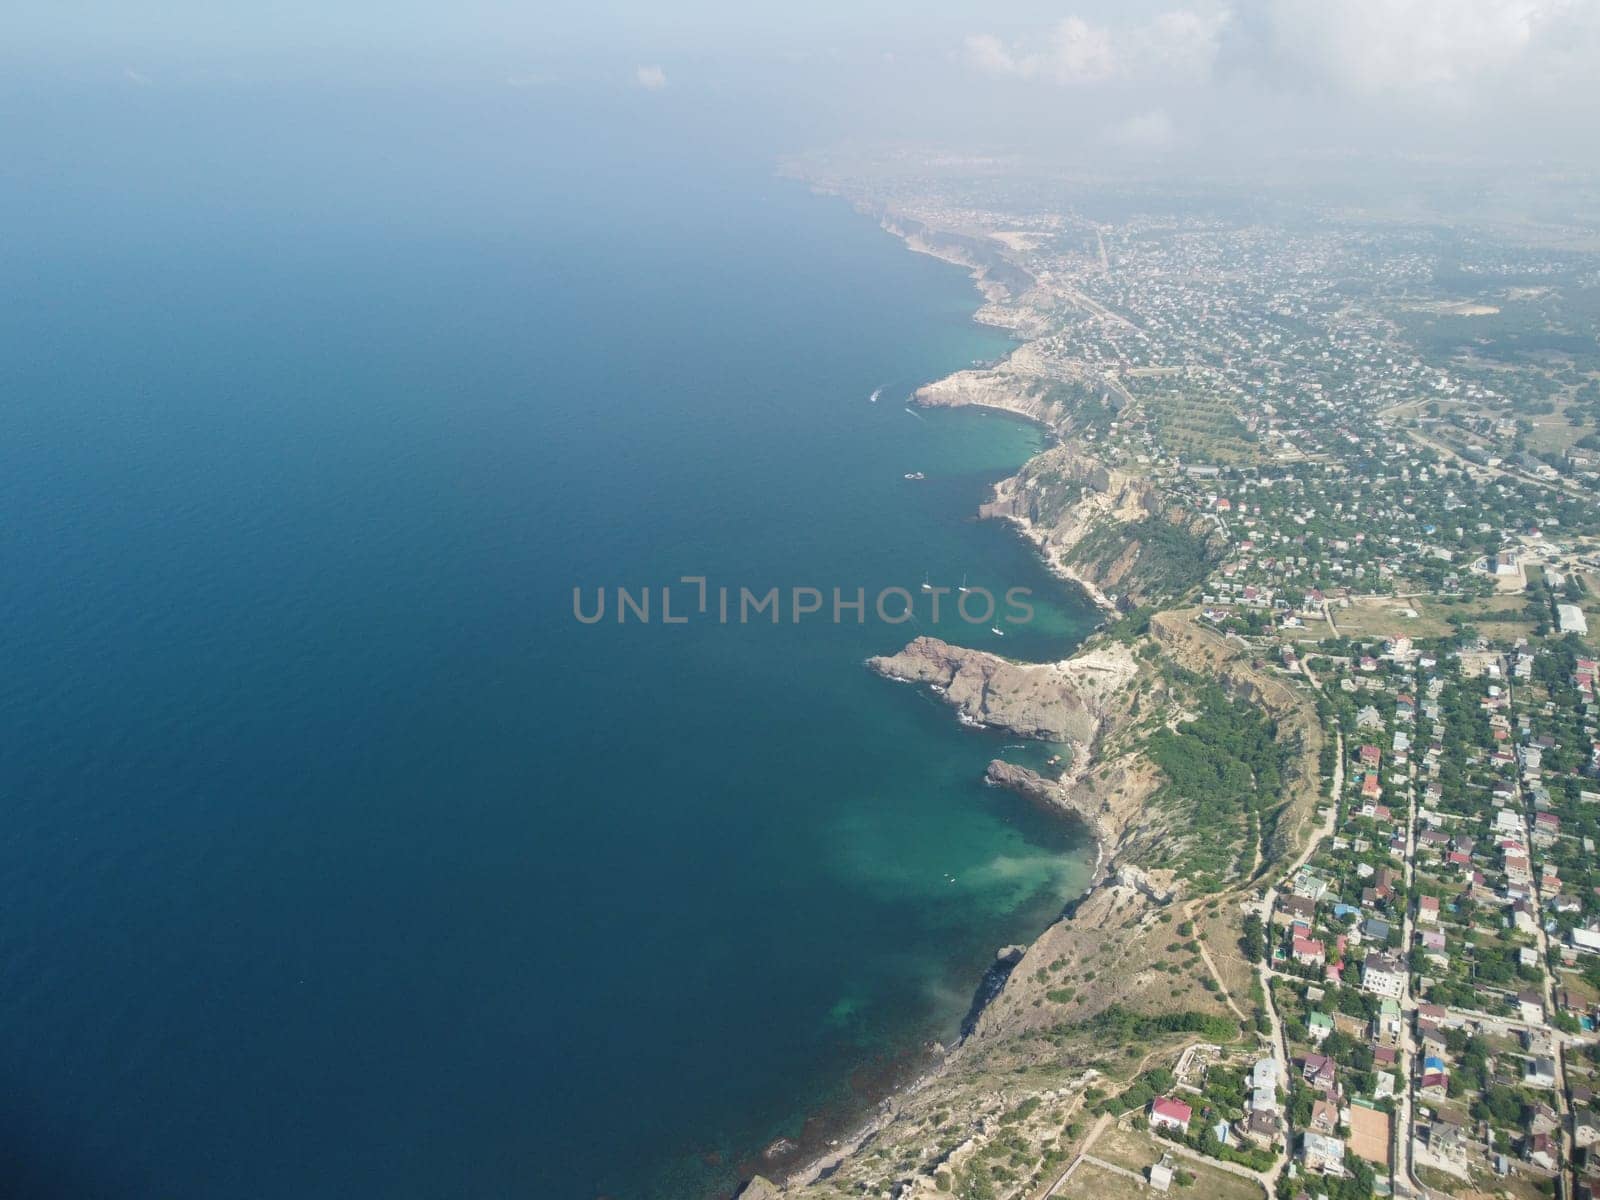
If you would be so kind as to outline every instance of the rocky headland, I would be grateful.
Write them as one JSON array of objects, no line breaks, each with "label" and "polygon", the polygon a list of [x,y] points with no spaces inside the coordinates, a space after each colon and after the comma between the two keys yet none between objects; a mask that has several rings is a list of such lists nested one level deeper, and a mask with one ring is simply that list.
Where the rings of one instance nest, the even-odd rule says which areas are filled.
[{"label": "rocky headland", "polygon": [[1025,737],[1064,742],[1089,749],[1095,743],[1119,695],[1137,672],[1126,646],[1112,646],[1074,656],[1062,662],[1037,664],[1015,662],[985,651],[962,648],[925,635],[914,640],[896,654],[868,659],[871,669],[889,678],[927,685],[971,722],[1008,729]]}]

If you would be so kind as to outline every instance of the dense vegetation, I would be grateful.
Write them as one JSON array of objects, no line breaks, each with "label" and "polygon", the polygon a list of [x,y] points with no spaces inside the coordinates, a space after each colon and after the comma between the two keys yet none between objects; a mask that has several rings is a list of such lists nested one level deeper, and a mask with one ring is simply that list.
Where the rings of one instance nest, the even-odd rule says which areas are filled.
[{"label": "dense vegetation", "polygon": [[1251,869],[1280,805],[1287,750],[1277,742],[1277,724],[1249,705],[1233,700],[1214,682],[1196,688],[1197,716],[1173,729],[1158,730],[1147,742],[1147,753],[1169,780],[1156,799],[1183,812],[1185,834],[1168,862],[1202,890],[1213,890]]},{"label": "dense vegetation", "polygon": [[1204,579],[1216,556],[1205,540],[1183,526],[1158,516],[1128,524],[1106,521],[1090,531],[1073,549],[1068,557],[1071,564],[1095,569],[1117,561],[1132,546],[1137,546],[1135,566],[1121,585],[1125,591],[1153,601],[1181,595]]},{"label": "dense vegetation", "polygon": [[1083,1024],[1106,1044],[1126,1044],[1144,1041],[1161,1034],[1179,1032],[1201,1034],[1211,1041],[1228,1042],[1238,1035],[1237,1023],[1231,1020],[1190,1010],[1156,1015],[1135,1013],[1118,1005],[1111,1005]]}]

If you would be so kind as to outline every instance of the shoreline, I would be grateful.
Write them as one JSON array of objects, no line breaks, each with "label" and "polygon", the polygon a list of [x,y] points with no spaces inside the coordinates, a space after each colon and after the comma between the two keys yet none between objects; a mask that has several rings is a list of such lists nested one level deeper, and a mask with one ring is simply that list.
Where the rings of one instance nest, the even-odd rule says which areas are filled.
[{"label": "shoreline", "polygon": [[1027,518],[1009,514],[983,518],[1003,521],[1012,527],[1022,539],[1030,543],[1035,549],[1041,561],[1051,573],[1060,579],[1076,584],[1102,612],[1112,619],[1119,617],[1123,611],[1105,593],[1098,585],[1086,578],[1074,568],[1064,562],[1050,550],[1044,536]]},{"label": "shoreline", "polygon": [[[934,1041],[942,1052],[938,1063],[909,1081],[890,1086],[873,1104],[873,1110],[848,1133],[833,1139],[828,1149],[773,1174],[776,1185],[786,1191],[822,1180],[863,1149],[892,1122],[902,1104],[943,1077],[970,1031],[965,1031],[948,1047]],[[1117,854],[1100,822],[1066,804],[1050,804],[1055,816],[1083,827],[1096,849],[1085,886],[1062,905],[1055,918],[1031,936],[1022,952],[1030,951],[1057,925],[1072,920],[1083,904],[1117,872]],[[908,250],[965,270],[983,301],[968,318],[975,324],[1009,330],[1017,343],[1006,359],[1031,341],[1016,335],[1014,327],[979,318],[995,301],[985,286],[987,269],[941,252],[890,225],[890,215],[852,204],[852,210],[875,221],[881,229]],[[1044,538],[1025,517],[1000,517],[1021,539],[1029,543],[1053,578],[1077,586],[1103,616],[1114,620],[1121,612],[1102,590],[1049,552]],[[997,405],[971,404],[962,407],[981,409],[1029,424],[1045,431],[1049,449],[1062,443],[1059,431],[1049,422],[1034,415]],[[1076,746],[1068,769],[1058,782],[1063,789],[1081,783],[1094,766],[1094,746]],[[1067,658],[1107,622],[1102,620],[1068,651]],[[737,1185],[734,1196],[744,1195],[755,1179],[766,1178],[759,1174]],[[935,408],[919,399],[920,387],[908,402],[924,409]],[[838,195],[812,185],[815,195]],[[977,980],[972,993],[978,996],[985,980]],[[1018,467],[1019,472],[1037,457],[1036,453]],[[978,721],[979,728],[992,728]]]},{"label": "shoreline", "polygon": [[[860,204],[854,204],[854,210],[876,221],[883,231],[896,239],[908,250],[966,270],[983,301],[970,317],[974,323],[1007,329],[1017,343],[1001,362],[1014,356],[1034,340],[1021,335],[1015,326],[980,320],[978,315],[995,302],[986,289],[987,267],[972,264],[930,245],[902,229],[890,211],[875,213]],[[1000,519],[1012,526],[1020,537],[1032,545],[1049,572],[1057,578],[1078,586],[1100,611],[1113,620],[1121,615],[1121,610],[1098,585],[1089,580],[1050,550],[1045,538],[1026,517],[1005,515],[997,518],[984,516],[979,519]],[[1059,430],[1049,421],[1032,413],[1009,407],[979,402],[962,404],[958,406],[929,404],[920,397],[924,390],[963,372],[957,371],[919,387],[910,400],[911,404],[927,410],[955,407],[991,412],[1024,422],[1043,430],[1049,439],[1048,449],[1064,443]],[[1019,472],[1036,458],[1037,454],[1018,467]],[[838,193],[812,188],[820,194],[833,195]]]}]

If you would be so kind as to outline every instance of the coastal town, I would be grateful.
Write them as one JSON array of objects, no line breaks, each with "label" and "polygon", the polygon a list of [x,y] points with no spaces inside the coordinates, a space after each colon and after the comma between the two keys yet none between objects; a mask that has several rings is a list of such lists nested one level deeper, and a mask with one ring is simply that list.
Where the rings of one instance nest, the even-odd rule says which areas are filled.
[{"label": "coastal town", "polygon": [[[1125,648],[1137,681],[1096,709],[1101,719],[1061,779],[992,767],[991,781],[1076,811],[1107,847],[1105,879],[1021,959],[998,997],[932,1084],[900,1100],[832,1162],[789,1179],[785,1194],[998,1197],[1591,1197],[1600,1185],[1600,642],[1600,242],[1580,230],[1377,220],[1329,207],[1275,220],[1133,198],[903,159],[887,164],[806,163],[792,172],[870,213],[912,248],[968,267],[987,302],[977,318],[1010,329],[1021,344],[1008,358],[921,388],[919,404],[997,408],[1043,424],[1057,442],[998,488],[982,515],[1009,520],[1108,613],[1088,655]],[[970,721],[1016,726],[993,702],[1008,678],[992,656],[914,645],[880,671],[937,688]],[[981,678],[988,711],[956,698],[963,678]],[[745,1194],[781,1194],[761,1178]]]}]

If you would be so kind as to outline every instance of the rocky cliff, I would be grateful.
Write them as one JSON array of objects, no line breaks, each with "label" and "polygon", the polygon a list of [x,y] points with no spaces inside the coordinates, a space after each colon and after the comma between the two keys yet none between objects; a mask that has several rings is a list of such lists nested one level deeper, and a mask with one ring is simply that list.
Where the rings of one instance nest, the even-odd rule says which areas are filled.
[{"label": "rocky cliff", "polygon": [[896,654],[869,659],[869,667],[885,677],[929,685],[969,721],[1009,729],[1024,736],[1072,743],[1080,747],[1093,746],[1114,701],[1137,672],[1128,648],[1116,645],[1086,652],[1060,663],[1030,664],[1013,662],[990,653],[954,646],[933,637],[919,637]]},{"label": "rocky cliff", "polygon": [[1013,329],[1028,336],[1035,336],[1045,328],[1043,320],[1029,311],[1028,298],[1037,288],[1037,281],[1029,271],[1009,258],[1003,245],[986,237],[935,228],[904,214],[886,213],[880,216],[880,224],[888,232],[903,239],[909,249],[966,268],[987,303],[975,316],[980,321]]},{"label": "rocky cliff", "polygon": [[915,395],[916,402],[927,407],[982,407],[1015,413],[1045,425],[1065,438],[1088,428],[1100,428],[1120,405],[1120,399],[1103,379],[1082,369],[1051,359],[1033,345],[1024,345],[993,367],[959,371],[920,388]]},{"label": "rocky cliff", "polygon": [[1166,496],[1145,477],[1107,465],[1069,445],[1060,445],[1035,456],[1015,475],[997,484],[992,499],[980,508],[980,516],[1010,520],[1030,539],[1058,573],[1081,582],[1103,600],[1113,593],[1127,606],[1162,600],[1181,593],[1203,577],[1222,548],[1213,541],[1214,530],[1205,517]]}]

